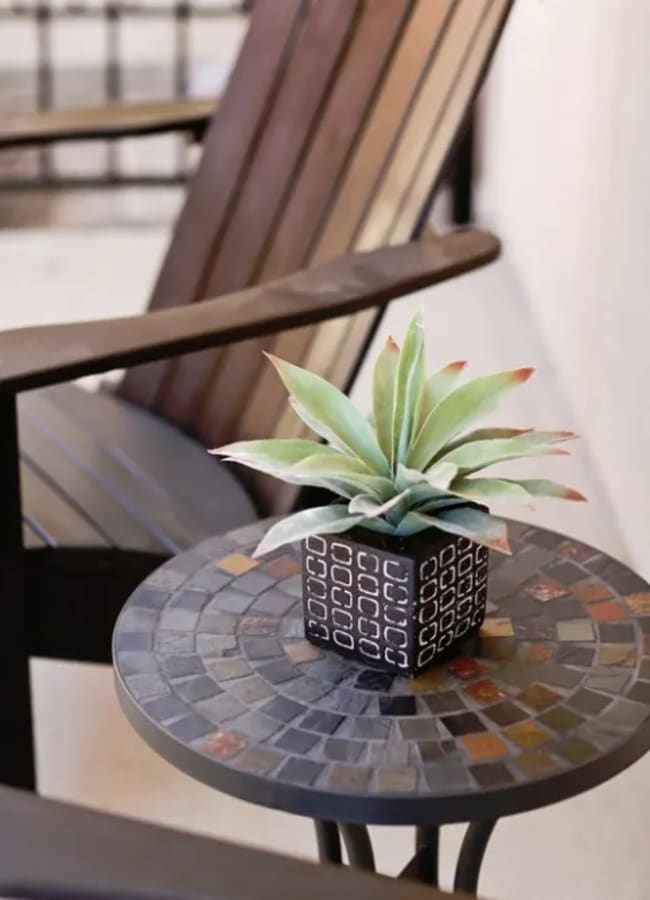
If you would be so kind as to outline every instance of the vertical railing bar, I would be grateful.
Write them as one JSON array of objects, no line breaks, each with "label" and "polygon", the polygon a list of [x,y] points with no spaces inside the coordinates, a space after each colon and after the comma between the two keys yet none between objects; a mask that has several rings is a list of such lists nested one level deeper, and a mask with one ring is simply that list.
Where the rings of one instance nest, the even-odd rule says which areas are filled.
[{"label": "vertical railing bar", "polygon": [[[185,0],[177,0],[174,9],[175,49],[174,50],[174,85],[176,97],[182,98],[187,96],[189,88],[189,54],[191,5]],[[176,135],[176,155],[177,161],[175,178],[182,181],[186,174],[188,166],[187,145],[185,137],[181,135]]]},{"label": "vertical railing bar", "polygon": [[[36,82],[36,100],[38,111],[51,109],[53,96],[52,83],[53,74],[52,61],[51,20],[51,10],[46,2],[41,2],[35,7],[37,59]],[[52,158],[51,147],[41,147],[38,152],[38,180],[44,182],[50,180],[52,173]]]},{"label": "vertical railing bar", "polygon": [[[106,25],[106,55],[105,78],[105,99],[110,103],[120,99],[122,92],[122,82],[119,64],[120,42],[120,3],[107,0],[104,10]],[[107,176],[109,180],[117,180],[118,174],[118,148],[116,142],[109,140],[106,145],[107,151]]]}]

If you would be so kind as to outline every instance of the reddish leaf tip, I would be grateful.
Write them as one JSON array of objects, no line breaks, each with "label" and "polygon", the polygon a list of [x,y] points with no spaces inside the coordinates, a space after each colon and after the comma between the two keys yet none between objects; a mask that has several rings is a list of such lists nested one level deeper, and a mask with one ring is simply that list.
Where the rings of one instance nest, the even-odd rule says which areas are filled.
[{"label": "reddish leaf tip", "polygon": [[459,373],[465,369],[468,364],[466,360],[460,360],[449,363],[445,368],[447,371],[455,374]]},{"label": "reddish leaf tip", "polygon": [[563,456],[570,456],[571,452],[568,450],[560,448],[550,448],[545,451],[544,455]]},{"label": "reddish leaf tip", "polygon": [[525,367],[514,371],[513,373],[519,383],[523,383],[527,381],[536,371],[534,367]]},{"label": "reddish leaf tip", "polygon": [[494,549],[507,555],[513,555],[507,537],[502,538],[498,538],[490,542],[490,546]]},{"label": "reddish leaf tip", "polygon": [[386,343],[386,349],[390,351],[395,353],[399,353],[399,349],[400,349],[398,344],[392,336],[389,336]]},{"label": "reddish leaf tip", "polygon": [[580,502],[588,502],[588,498],[579,491],[575,489],[569,488],[564,496],[568,500]]}]

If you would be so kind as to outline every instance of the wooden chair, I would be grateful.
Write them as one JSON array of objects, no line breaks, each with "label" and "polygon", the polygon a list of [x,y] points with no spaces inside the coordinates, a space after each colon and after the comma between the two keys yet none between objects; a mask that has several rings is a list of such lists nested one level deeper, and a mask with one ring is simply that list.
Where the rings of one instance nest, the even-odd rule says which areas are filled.
[{"label": "wooden chair", "polygon": [[[247,36],[219,108],[206,133],[202,160],[191,184],[152,295],[149,314],[129,321],[19,330],[0,336],[0,475],[4,480],[5,514],[0,525],[0,585],[13,641],[0,666],[14,700],[0,705],[0,729],[16,738],[0,748],[0,780],[20,786],[33,785],[27,655],[108,662],[112,623],[129,590],[159,561],[214,533],[248,522],[258,514],[287,510],[297,501],[294,493],[257,477],[245,486],[203,450],[204,446],[247,437],[298,434],[297,424],[286,411],[284,392],[263,361],[263,348],[316,370],[348,388],[377,322],[377,308],[401,294],[485,264],[498,255],[497,239],[476,230],[431,237],[403,247],[396,246],[422,235],[431,198],[489,62],[512,2],[507,0],[257,0]],[[91,394],[72,384],[31,391],[85,374],[133,364],[116,393]],[[20,494],[14,432],[16,421],[15,395],[20,396]],[[305,267],[310,272],[285,280],[288,273]]]},{"label": "wooden chair", "polygon": [[152,825],[87,810],[7,788],[0,788],[0,896],[36,900],[131,900],[136,897],[149,900],[242,900],[267,900],[270,896],[293,900],[327,900],[341,892],[366,900],[461,900],[461,894],[452,895],[409,880],[397,880],[346,867],[323,866]]}]

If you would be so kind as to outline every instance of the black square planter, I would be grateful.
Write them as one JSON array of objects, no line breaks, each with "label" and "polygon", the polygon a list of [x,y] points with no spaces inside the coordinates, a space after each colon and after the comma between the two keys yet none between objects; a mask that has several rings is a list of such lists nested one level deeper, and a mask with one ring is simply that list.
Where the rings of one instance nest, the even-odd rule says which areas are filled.
[{"label": "black square planter", "polygon": [[406,675],[415,675],[435,661],[452,655],[456,646],[479,628],[485,617],[487,594],[488,550],[467,539],[432,530],[404,539],[379,534],[359,528],[341,535],[312,536],[303,542],[303,596],[306,636],[311,642],[367,664]]}]

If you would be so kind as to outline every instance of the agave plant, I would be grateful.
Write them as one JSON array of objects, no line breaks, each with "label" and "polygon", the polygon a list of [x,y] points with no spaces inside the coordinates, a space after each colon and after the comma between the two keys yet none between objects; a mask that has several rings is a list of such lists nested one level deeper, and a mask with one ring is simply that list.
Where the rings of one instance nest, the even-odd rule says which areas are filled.
[{"label": "agave plant", "polygon": [[492,411],[511,390],[527,381],[535,370],[527,368],[501,372],[460,383],[465,362],[453,362],[426,377],[422,318],[418,313],[409,324],[402,349],[390,337],[377,360],[374,371],[372,420],[367,419],[342,392],[314,373],[267,354],[284,382],[294,411],[323,442],[305,439],[269,439],[235,442],[210,451],[294,485],[309,485],[327,489],[340,497],[342,501],[298,512],[272,525],[255,552],[257,557],[285,544],[319,534],[343,532],[357,526],[403,538],[433,528],[464,537],[504,553],[510,553],[505,523],[486,509],[491,500],[504,499],[528,502],[537,496],[585,500],[579,492],[547,479],[520,480],[476,476],[485,467],[516,458],[568,453],[555,445],[576,438],[574,432],[508,428],[485,428],[467,431],[476,419]]}]

